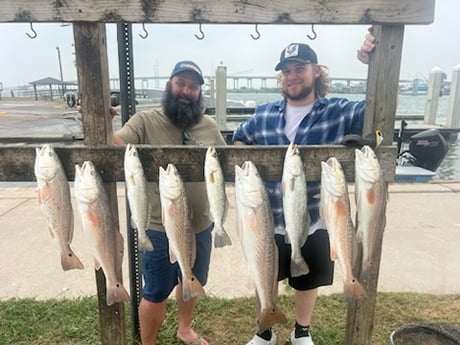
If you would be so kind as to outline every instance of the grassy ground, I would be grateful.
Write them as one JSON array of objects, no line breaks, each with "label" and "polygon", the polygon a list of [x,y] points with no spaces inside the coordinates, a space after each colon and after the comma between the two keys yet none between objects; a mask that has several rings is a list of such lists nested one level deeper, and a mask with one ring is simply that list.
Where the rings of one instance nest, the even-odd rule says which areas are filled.
[{"label": "grassy ground", "polygon": [[[95,297],[39,301],[31,299],[12,299],[0,302],[0,344],[33,345],[90,345],[99,344],[99,324],[97,312],[97,301]],[[460,327],[460,295],[435,295],[400,293],[379,293],[377,303],[372,345],[388,345],[390,333],[399,326],[407,324],[422,323],[448,324]],[[211,343],[216,345],[245,344],[252,336],[255,330],[255,315],[253,298],[224,299],[205,297],[199,302],[194,327],[198,331],[206,336]],[[315,344],[319,345],[344,344],[346,307],[341,294],[319,297],[312,328]],[[279,300],[279,307],[286,315],[289,320],[288,324],[275,326],[279,344],[289,344],[288,338],[293,325],[293,300],[291,295],[282,295]],[[176,325],[176,305],[174,300],[169,300],[168,317],[160,334],[159,345],[169,345],[180,344],[175,339]],[[127,305],[126,314],[129,344],[138,344],[131,337],[131,309]]]}]

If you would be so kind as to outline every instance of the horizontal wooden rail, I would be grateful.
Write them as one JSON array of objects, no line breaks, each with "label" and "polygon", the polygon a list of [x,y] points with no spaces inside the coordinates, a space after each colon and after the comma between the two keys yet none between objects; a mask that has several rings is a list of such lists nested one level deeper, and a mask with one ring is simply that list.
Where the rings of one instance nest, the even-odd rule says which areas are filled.
[{"label": "horizontal wooden rail", "polygon": [[[206,146],[163,146],[139,145],[138,149],[148,181],[158,181],[158,171],[159,165],[164,167],[169,163],[174,163],[185,181],[204,181],[203,167],[206,150]],[[124,181],[123,163],[125,146],[110,146],[104,145],[91,147],[83,145],[55,145],[54,147],[62,162],[69,181],[74,181],[75,164],[90,160],[95,164],[104,182]],[[240,165],[247,160],[254,161],[263,179],[269,181],[279,181],[281,177],[284,157],[288,146],[217,146],[225,181],[234,183],[234,165]],[[34,181],[33,168],[35,157],[35,148],[41,145],[20,145],[0,145],[0,181]],[[321,162],[333,156],[337,157],[341,162],[348,182],[354,180],[354,149],[339,145],[306,146],[299,146],[306,170],[307,180],[314,181],[319,181],[321,172]],[[384,178],[388,181],[393,181],[395,173],[395,164],[396,149],[393,145],[378,148],[377,153],[384,171]]]},{"label": "horizontal wooden rail", "polygon": [[71,1],[19,0],[0,0],[0,22],[97,22],[166,23],[189,23],[282,24],[431,24],[434,19],[434,0],[327,0],[314,0],[306,1],[302,0],[280,1],[253,0],[248,2],[244,0],[227,1],[215,0],[187,1],[179,0],[157,1],[133,0],[100,0],[96,1],[76,0]]}]

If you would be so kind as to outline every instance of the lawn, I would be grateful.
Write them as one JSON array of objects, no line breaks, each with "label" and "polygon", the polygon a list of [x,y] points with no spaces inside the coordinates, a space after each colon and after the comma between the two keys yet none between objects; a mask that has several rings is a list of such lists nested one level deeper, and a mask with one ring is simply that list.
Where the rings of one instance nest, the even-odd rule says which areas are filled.
[{"label": "lawn", "polygon": [[[31,299],[12,299],[0,301],[0,344],[33,345],[88,345],[100,344],[97,297],[85,297],[76,299],[59,299],[42,301]],[[389,336],[394,329],[407,324],[436,324],[460,326],[460,295],[438,295],[403,293],[379,293],[377,300],[372,345],[389,345]],[[224,299],[212,297],[204,297],[199,301],[195,321],[194,328],[205,336],[214,345],[245,344],[252,336],[256,328],[254,302],[253,298]],[[312,332],[316,345],[344,344],[346,309],[342,294],[335,295],[319,297],[312,326]],[[275,326],[279,344],[289,344],[289,335],[293,326],[293,298],[290,294],[281,296],[278,305],[288,318],[288,324]],[[168,345],[181,344],[175,339],[176,325],[176,302],[172,298],[169,302],[167,319],[160,335],[159,345]],[[127,338],[129,344],[137,344],[131,333],[131,310],[128,304],[126,308]]]}]

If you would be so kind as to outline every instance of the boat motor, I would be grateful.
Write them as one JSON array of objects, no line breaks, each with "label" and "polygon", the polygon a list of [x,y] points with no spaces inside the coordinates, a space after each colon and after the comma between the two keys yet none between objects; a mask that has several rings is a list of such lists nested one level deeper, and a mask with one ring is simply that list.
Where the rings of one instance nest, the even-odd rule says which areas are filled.
[{"label": "boat motor", "polygon": [[448,151],[448,144],[444,138],[437,129],[428,129],[410,137],[408,153],[414,158],[410,160],[411,165],[416,166],[435,172],[445,157]]}]

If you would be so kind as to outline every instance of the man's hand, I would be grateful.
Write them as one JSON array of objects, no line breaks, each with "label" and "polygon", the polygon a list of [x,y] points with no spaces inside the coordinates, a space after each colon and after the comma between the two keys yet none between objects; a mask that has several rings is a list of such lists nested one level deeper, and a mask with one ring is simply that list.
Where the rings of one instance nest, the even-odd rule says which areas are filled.
[{"label": "man's hand", "polygon": [[357,50],[357,57],[362,63],[367,64],[369,63],[369,56],[375,48],[375,38],[372,34],[372,29],[369,29],[369,32],[365,35],[365,39],[362,46],[361,46],[359,50]]}]

